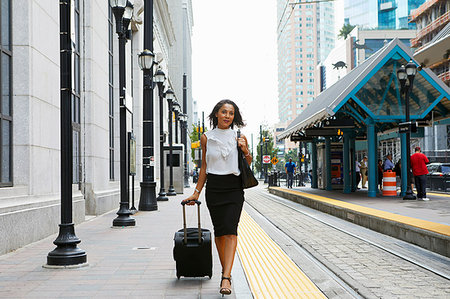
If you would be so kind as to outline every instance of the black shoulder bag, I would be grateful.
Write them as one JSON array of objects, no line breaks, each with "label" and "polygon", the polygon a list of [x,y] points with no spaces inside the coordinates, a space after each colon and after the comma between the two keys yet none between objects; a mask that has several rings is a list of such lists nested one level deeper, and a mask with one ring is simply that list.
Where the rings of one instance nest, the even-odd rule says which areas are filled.
[{"label": "black shoulder bag", "polygon": [[[238,161],[239,169],[241,174],[242,182],[242,187],[245,189],[253,187],[258,185],[258,182],[254,176],[254,175],[248,163],[247,162],[243,152],[242,151],[239,146],[237,146],[238,152]],[[237,133],[237,137],[240,138],[240,130],[238,130]]]}]

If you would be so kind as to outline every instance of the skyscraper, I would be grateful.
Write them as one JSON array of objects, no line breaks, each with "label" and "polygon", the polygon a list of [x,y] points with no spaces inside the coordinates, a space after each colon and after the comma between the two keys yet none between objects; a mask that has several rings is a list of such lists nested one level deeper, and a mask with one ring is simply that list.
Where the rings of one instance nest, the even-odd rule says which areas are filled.
[{"label": "skyscraper", "polygon": [[425,0],[348,0],[344,0],[344,16],[346,23],[350,23],[352,25],[356,25],[365,29],[415,29],[415,24],[411,23],[408,23],[408,17],[411,13],[411,11],[415,9],[425,2]]},{"label": "skyscraper", "polygon": [[293,5],[285,0],[278,0],[277,10],[278,28],[277,27],[278,55],[278,88],[279,94],[278,98],[279,118],[281,123],[287,124],[291,121],[309,105],[314,99],[315,95],[316,66],[320,60],[326,57],[334,45],[334,14],[332,2],[324,3],[305,3]]}]

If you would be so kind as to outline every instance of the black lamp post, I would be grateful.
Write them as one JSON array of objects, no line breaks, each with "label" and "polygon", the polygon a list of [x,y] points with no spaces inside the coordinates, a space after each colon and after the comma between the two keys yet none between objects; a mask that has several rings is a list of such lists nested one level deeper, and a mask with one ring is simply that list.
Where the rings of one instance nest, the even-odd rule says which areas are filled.
[{"label": "black lamp post", "polygon": [[189,182],[189,173],[187,159],[187,123],[188,117],[186,114],[182,113],[179,116],[180,120],[181,132],[181,142],[184,146],[184,166],[183,164],[184,170],[184,185],[185,189],[190,187]]},{"label": "black lamp post", "polygon": [[165,73],[159,68],[154,75],[154,82],[158,85],[159,105],[160,135],[160,191],[157,198],[157,201],[167,201],[168,199],[164,186],[164,145],[163,116],[163,109],[164,89]]},{"label": "black lamp post", "polygon": [[[152,76],[154,59],[154,55],[151,50],[146,49],[138,55],[138,60],[139,64],[144,76],[143,101],[143,162],[142,181],[140,184],[141,190],[139,206],[139,210],[144,211],[150,211],[157,210],[156,190],[156,183],[154,180],[154,145],[153,96],[153,87]],[[153,49],[153,37],[152,18],[149,23],[147,19],[148,14],[147,10],[151,9],[146,2],[144,16],[146,20],[144,24],[144,47],[150,46]]]},{"label": "black lamp post", "polygon": [[172,89],[168,89],[166,92],[166,97],[168,104],[169,107],[168,112],[168,119],[169,141],[169,156],[168,160],[169,168],[169,186],[167,194],[167,196],[175,196],[176,194],[175,190],[173,186],[173,149],[172,145],[173,141],[172,126],[172,117],[174,108],[175,98],[174,91],[173,93]]},{"label": "black lamp post", "polygon": [[181,107],[178,102],[175,102],[174,104],[175,122],[175,144],[178,144],[178,128],[178,124],[180,120],[179,119],[179,115],[181,111]]},{"label": "black lamp post", "polygon": [[59,234],[53,243],[57,246],[54,250],[48,253],[47,260],[47,265],[54,266],[63,266],[83,264],[87,262],[87,256],[85,251],[76,246],[82,241],[75,235],[74,225],[72,221],[72,158],[73,156],[71,106],[72,87],[71,68],[72,70],[71,51],[71,31],[70,17],[71,9],[70,0],[60,0],[60,59],[61,63],[60,74],[60,106],[61,104],[60,113],[61,159],[61,223],[59,226]]},{"label": "black lamp post", "polygon": [[[268,164],[265,164],[265,176],[264,183],[268,183]],[[269,141],[270,140],[266,137],[264,137],[265,149],[265,154],[268,155],[268,152],[267,145]]]},{"label": "black lamp post", "polygon": [[[409,93],[412,91],[414,78],[417,71],[417,67],[411,60],[404,68],[403,64],[397,71],[397,76],[401,86],[401,93],[404,94],[405,102],[405,121],[408,125],[408,129],[406,133],[406,148],[407,170],[406,168],[407,176],[407,185],[405,194],[402,200],[413,200],[417,198],[413,193],[411,189],[410,179],[410,167],[411,169],[410,160],[410,141],[411,125],[410,121],[409,100]],[[406,85],[406,78],[409,81],[409,85]]]},{"label": "black lamp post", "polygon": [[119,111],[120,117],[120,207],[117,213],[118,217],[113,220],[113,227],[131,226],[135,226],[135,218],[130,217],[131,213],[129,209],[129,198],[127,193],[128,187],[128,167],[127,138],[126,115],[127,111],[125,99],[126,97],[126,71],[125,46],[127,39],[127,35],[128,27],[132,17],[133,7],[129,1],[123,0],[112,0],[110,2],[116,21],[116,33],[118,34],[119,44],[119,87],[120,97],[119,101],[120,107]]}]

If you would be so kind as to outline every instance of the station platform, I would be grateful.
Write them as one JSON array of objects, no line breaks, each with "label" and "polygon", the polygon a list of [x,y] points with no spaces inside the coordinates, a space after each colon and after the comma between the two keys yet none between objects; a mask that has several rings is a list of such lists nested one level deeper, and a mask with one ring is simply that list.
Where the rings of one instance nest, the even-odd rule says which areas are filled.
[{"label": "station platform", "polygon": [[361,189],[349,194],[345,194],[340,190],[329,191],[307,187],[294,187],[290,189],[283,187],[269,187],[269,193],[289,199],[307,206],[382,233],[422,247],[450,258],[450,194],[427,192],[427,196],[431,201],[404,200],[400,197],[385,197],[380,194],[373,198],[367,197],[367,189]]}]

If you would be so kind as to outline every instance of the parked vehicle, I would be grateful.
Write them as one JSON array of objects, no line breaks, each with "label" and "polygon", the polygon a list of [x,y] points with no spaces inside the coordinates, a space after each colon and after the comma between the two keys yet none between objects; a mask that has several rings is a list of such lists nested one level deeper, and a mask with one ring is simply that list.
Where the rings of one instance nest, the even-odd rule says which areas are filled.
[{"label": "parked vehicle", "polygon": [[434,191],[450,192],[450,163],[443,163],[438,162],[434,163],[427,164],[427,166],[429,173],[427,176],[427,188]]}]

